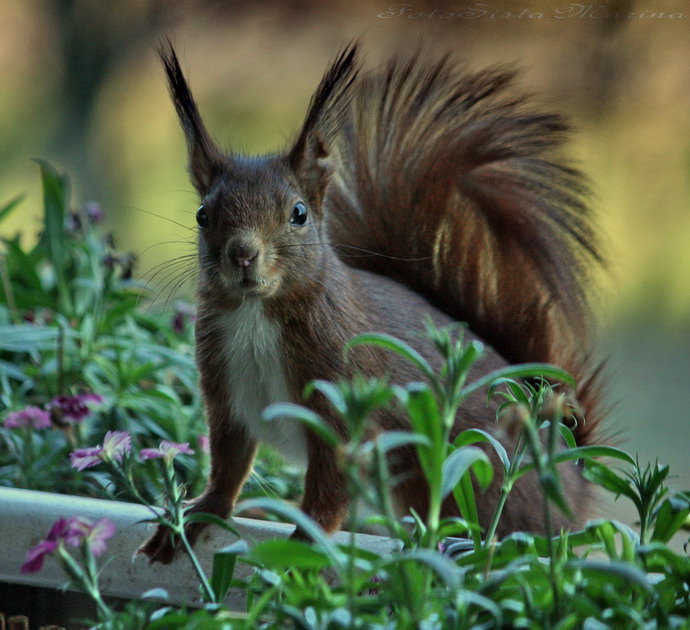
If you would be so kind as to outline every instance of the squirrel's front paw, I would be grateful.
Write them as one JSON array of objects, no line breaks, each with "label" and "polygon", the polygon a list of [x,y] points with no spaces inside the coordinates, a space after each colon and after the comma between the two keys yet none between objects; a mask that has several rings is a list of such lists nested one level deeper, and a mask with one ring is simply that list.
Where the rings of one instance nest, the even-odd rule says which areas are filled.
[{"label": "squirrel's front paw", "polygon": [[150,563],[159,562],[163,564],[169,564],[174,558],[181,546],[179,541],[168,528],[159,525],[153,535],[144,543],[139,548],[136,553],[137,555],[142,554],[148,557]]},{"label": "squirrel's front paw", "polygon": [[[159,525],[154,534],[144,543],[139,548],[135,554],[142,554],[148,557],[150,563],[158,562],[168,565],[183,548],[180,538],[172,533],[169,528]],[[225,518],[229,512],[229,507],[209,494],[198,498],[191,502],[185,511],[185,515],[208,513]],[[206,527],[208,523],[198,522],[186,523],[184,530],[187,541],[193,546],[202,530]]]}]

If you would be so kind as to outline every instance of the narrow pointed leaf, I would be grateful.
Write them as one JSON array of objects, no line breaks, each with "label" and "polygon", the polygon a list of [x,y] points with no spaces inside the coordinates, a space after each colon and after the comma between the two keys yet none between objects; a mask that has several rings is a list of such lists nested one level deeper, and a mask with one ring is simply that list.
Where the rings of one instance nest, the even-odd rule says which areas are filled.
[{"label": "narrow pointed leaf", "polygon": [[501,443],[493,436],[484,430],[478,429],[467,429],[459,434],[454,441],[454,447],[459,448],[479,442],[489,443],[493,448],[497,454],[505,471],[509,470],[510,464],[508,453]]},{"label": "narrow pointed leaf", "polygon": [[462,477],[472,467],[475,473],[476,478],[482,488],[486,488],[491,482],[493,475],[493,470],[486,454],[478,448],[470,446],[466,446],[455,450],[450,454],[443,464],[442,471],[442,482],[441,497],[445,498],[460,481]]},{"label": "narrow pointed leaf", "polygon": [[238,540],[232,544],[221,549],[215,552],[213,559],[211,586],[214,593],[216,602],[221,602],[225,597],[230,587],[234,573],[237,556],[246,554],[248,550],[248,544],[243,540]]},{"label": "narrow pointed leaf", "polygon": [[433,369],[419,352],[406,343],[392,336],[381,333],[365,333],[356,336],[347,343],[345,347],[346,354],[353,347],[366,344],[375,345],[394,352],[406,359],[414,365],[427,377],[431,379],[433,376]]},{"label": "narrow pointed leaf", "polygon": [[407,552],[402,552],[395,558],[384,566],[391,564],[397,564],[401,562],[412,562],[424,564],[433,570],[437,575],[450,588],[454,589],[459,587],[461,572],[454,562],[438,553],[425,549],[420,549]]},{"label": "narrow pointed leaf", "polygon": [[[630,455],[623,451],[614,447],[593,445],[593,446],[576,447],[558,452],[554,455],[553,461],[556,465],[564,462],[596,457],[608,457],[618,459],[634,465],[634,460]],[[626,481],[618,476],[620,483],[613,480],[616,473],[609,474],[601,470],[601,474],[605,477],[607,485],[603,486],[618,493],[626,494],[630,489]],[[531,463],[524,466],[518,471],[515,478],[518,479],[528,472],[534,469],[535,465]],[[596,466],[596,461],[592,463]]]},{"label": "narrow pointed leaf", "polygon": [[321,547],[322,551],[328,555],[330,562],[339,573],[343,570],[343,555],[331,539],[318,524],[298,508],[279,500],[261,497],[242,501],[237,506],[237,511],[242,511],[254,509],[262,509],[296,525],[303,532]]},{"label": "narrow pointed leaf", "polygon": [[13,210],[22,202],[25,196],[26,195],[22,194],[16,197],[5,204],[4,206],[0,207],[0,222],[2,222],[6,217],[10,215]]},{"label": "narrow pointed leaf", "polygon": [[321,438],[328,446],[336,446],[340,441],[337,435],[321,416],[309,409],[305,407],[291,403],[276,403],[267,407],[262,414],[262,419],[267,422],[275,421],[285,417],[293,418],[299,421]]},{"label": "narrow pointed leaf", "polygon": [[475,392],[489,385],[494,381],[501,378],[519,379],[520,378],[542,378],[553,380],[561,381],[571,386],[575,386],[575,382],[571,375],[559,368],[550,364],[540,363],[533,363],[510,366],[493,371],[464,388],[461,393],[464,398]]}]

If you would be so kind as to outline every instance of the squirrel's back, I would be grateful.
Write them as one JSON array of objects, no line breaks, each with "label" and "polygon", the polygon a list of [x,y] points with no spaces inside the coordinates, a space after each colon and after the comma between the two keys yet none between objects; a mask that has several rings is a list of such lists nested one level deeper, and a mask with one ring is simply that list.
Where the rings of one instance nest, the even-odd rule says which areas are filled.
[{"label": "squirrel's back", "polygon": [[[587,201],[587,186],[581,173],[567,164],[558,154],[569,126],[559,115],[541,113],[511,90],[512,74],[502,71],[461,74],[447,57],[432,62],[420,55],[409,61],[394,59],[378,71],[358,73],[350,48],[335,61],[314,98],[321,112],[316,127],[327,140],[336,162],[325,202],[331,242],[346,264],[379,273],[405,283],[456,320],[467,322],[472,330],[510,362],[550,362],[570,371],[579,383],[578,400],[585,418],[574,431],[580,444],[589,443],[598,418],[596,372],[590,365],[590,270],[602,261]],[[330,87],[324,99],[323,86]]]}]

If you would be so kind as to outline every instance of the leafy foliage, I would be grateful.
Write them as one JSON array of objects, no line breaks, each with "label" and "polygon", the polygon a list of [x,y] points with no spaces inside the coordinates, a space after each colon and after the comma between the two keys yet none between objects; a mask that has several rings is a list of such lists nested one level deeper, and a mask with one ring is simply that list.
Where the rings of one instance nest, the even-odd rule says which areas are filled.
[{"label": "leafy foliage", "polygon": [[[249,482],[240,507],[297,524],[312,541],[270,540],[250,548],[242,540],[217,552],[209,577],[197,565],[207,606],[192,613],[152,602],[166,593],[156,588],[120,612],[102,608],[99,628],[559,628],[686,628],[690,607],[690,559],[667,545],[689,519],[690,493],[670,490],[666,465],[643,466],[621,450],[605,446],[577,447],[568,428],[569,400],[553,382],[572,384],[569,375],[549,365],[512,366],[471,382],[470,369],[484,351],[480,343],[465,343],[461,330],[427,330],[444,359],[443,369],[436,374],[421,356],[401,341],[378,334],[361,335],[349,344],[376,344],[400,355],[417,367],[423,381],[402,386],[362,378],[349,382],[314,382],[309,389],[326,397],[348,428],[349,438],[343,442],[316,413],[294,404],[272,405],[264,413],[266,423],[291,415],[338,449],[352,495],[375,515],[366,522],[385,528],[399,546],[384,556],[358,549],[354,533],[346,545],[338,545],[296,507],[276,497],[296,496],[297,477],[269,452],[259,462],[260,475]],[[196,443],[203,428],[191,352],[192,322],[180,323],[180,313],[152,312],[139,306],[149,293],[132,276],[133,257],[117,253],[110,238],[97,235],[99,215],[93,205],[71,211],[66,180],[43,162],[44,230],[31,248],[18,237],[4,239],[0,270],[0,412],[7,420],[1,429],[0,484],[84,494],[102,492],[148,503],[163,493],[170,527],[179,534],[187,518],[182,508],[185,490],[196,492],[203,480],[206,455],[197,446],[195,455],[165,458],[161,442]],[[640,517],[639,533],[622,523],[597,519],[576,532],[551,532],[551,511],[572,511],[560,482],[559,464],[578,459],[588,479],[605,490],[632,501]],[[430,503],[426,519],[414,514],[400,522],[391,503],[387,454],[400,447],[415,449],[429,487]],[[497,541],[495,534],[506,501],[517,479],[535,470],[544,496],[545,537],[519,532]],[[517,435],[513,449],[507,449],[491,432],[471,429],[450,440],[452,421],[466,398],[483,387],[500,400],[498,421]],[[412,431],[386,433],[368,440],[363,428],[370,414],[379,407],[394,404],[406,409]],[[500,499],[489,527],[481,528],[476,506],[486,485],[500,482]],[[220,604],[231,587],[247,593],[247,611],[238,616]],[[85,463],[79,471],[69,465],[67,453],[77,450],[83,463],[101,457],[112,466],[110,475]],[[29,426],[31,414],[15,415],[29,406],[50,412],[52,427]],[[82,396],[95,394],[101,402],[87,406],[85,419],[69,415]],[[452,495],[463,518],[442,518],[440,504]],[[135,461],[115,437],[125,430],[142,457]],[[234,576],[238,561],[255,567],[252,577],[242,582]],[[0,221],[17,208],[19,198],[0,208]],[[495,470],[484,451],[494,449],[499,464]]]}]

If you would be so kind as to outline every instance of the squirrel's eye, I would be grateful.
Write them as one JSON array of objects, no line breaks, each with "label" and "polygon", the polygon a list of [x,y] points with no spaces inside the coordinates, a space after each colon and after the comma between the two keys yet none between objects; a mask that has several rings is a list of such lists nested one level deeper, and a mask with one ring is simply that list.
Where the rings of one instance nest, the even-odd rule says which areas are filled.
[{"label": "squirrel's eye", "polygon": [[303,202],[299,202],[295,204],[290,217],[290,224],[297,226],[302,226],[306,224],[307,218],[307,210]]},{"label": "squirrel's eye", "polygon": [[205,209],[203,204],[198,208],[196,215],[196,220],[200,228],[204,228],[208,226],[209,221],[208,220],[208,216]]}]

